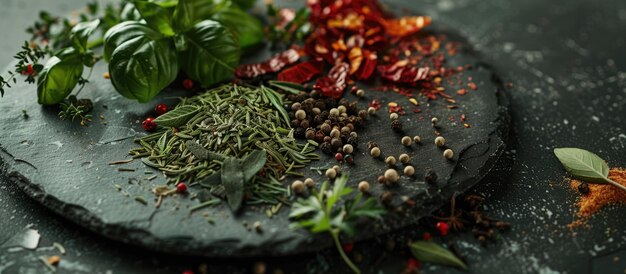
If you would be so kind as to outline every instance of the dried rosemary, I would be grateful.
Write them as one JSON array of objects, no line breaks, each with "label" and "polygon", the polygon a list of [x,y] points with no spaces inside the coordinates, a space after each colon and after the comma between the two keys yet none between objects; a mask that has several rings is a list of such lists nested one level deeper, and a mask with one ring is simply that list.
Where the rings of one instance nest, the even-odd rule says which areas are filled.
[{"label": "dried rosemary", "polygon": [[296,171],[319,157],[315,152],[316,141],[297,142],[290,127],[289,115],[283,107],[283,96],[270,88],[241,86],[229,84],[208,91],[203,94],[189,98],[183,98],[176,108],[154,120],[159,127],[156,132],[135,140],[141,147],[129,151],[133,158],[140,158],[144,164],[158,169],[177,182],[182,181],[199,184],[212,189],[212,194],[223,194],[223,190],[210,183],[213,174],[218,174],[225,160],[231,158],[244,159],[256,150],[264,150],[267,154],[267,161],[259,173],[266,176],[255,176],[244,186],[248,195],[247,204],[266,203],[278,204],[287,191],[279,181],[286,175],[302,175]]}]

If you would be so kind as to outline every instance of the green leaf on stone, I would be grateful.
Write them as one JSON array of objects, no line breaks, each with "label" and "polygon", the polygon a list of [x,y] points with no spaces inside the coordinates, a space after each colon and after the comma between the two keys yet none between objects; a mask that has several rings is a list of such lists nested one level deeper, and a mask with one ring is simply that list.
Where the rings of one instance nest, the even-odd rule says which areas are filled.
[{"label": "green leaf on stone", "polygon": [[154,119],[154,121],[157,125],[167,127],[177,127],[183,125],[197,113],[200,109],[200,107],[192,105],[186,105],[184,106],[176,107],[176,108]]},{"label": "green leaf on stone", "polygon": [[612,183],[608,178],[609,170],[609,166],[602,158],[591,152],[582,149],[574,148],[557,148],[553,151],[568,172],[570,172],[575,177],[582,180],[595,183],[605,184]]},{"label": "green leaf on stone", "polygon": [[243,201],[244,191],[244,175],[239,160],[233,157],[229,157],[224,160],[221,169],[221,182],[225,189],[228,204],[232,211],[235,212],[240,208]]},{"label": "green leaf on stone", "polygon": [[410,244],[409,246],[414,257],[419,261],[424,262],[442,265],[452,266],[460,268],[466,271],[467,267],[466,264],[450,251],[431,241],[418,241]]},{"label": "green leaf on stone", "polygon": [[246,158],[239,160],[243,171],[244,177],[244,182],[248,182],[262,169],[265,164],[267,160],[267,154],[265,150],[253,150]]}]

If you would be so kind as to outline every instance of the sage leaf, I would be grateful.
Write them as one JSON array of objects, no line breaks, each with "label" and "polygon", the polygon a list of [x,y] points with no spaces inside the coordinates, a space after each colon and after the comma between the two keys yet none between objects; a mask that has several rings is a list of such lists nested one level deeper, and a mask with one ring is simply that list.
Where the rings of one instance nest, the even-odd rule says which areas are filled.
[{"label": "sage leaf", "polygon": [[609,169],[608,164],[602,158],[591,152],[582,149],[574,148],[555,148],[554,152],[556,156],[563,165],[567,171],[577,178],[586,181],[595,183],[606,184],[613,183],[608,179]]},{"label": "sage leaf", "polygon": [[229,157],[224,160],[221,169],[221,177],[222,185],[224,186],[229,207],[235,212],[240,208],[243,200],[244,192],[244,176],[239,160],[233,157]]},{"label": "sage leaf", "polygon": [[201,83],[202,86],[210,86],[228,79],[232,77],[235,67],[238,65],[240,57],[240,50],[238,42],[231,31],[215,21],[209,20],[205,20],[198,23],[185,34],[187,45],[187,50],[179,53],[180,63],[184,72],[191,78]]},{"label": "sage leaf", "polygon": [[410,244],[410,248],[412,253],[416,259],[422,262],[426,262],[436,264],[458,267],[464,270],[468,270],[466,264],[457,257],[450,251],[431,241],[417,241]]},{"label": "sage leaf", "polygon": [[202,161],[208,161],[217,160],[222,161],[225,157],[221,154],[215,153],[210,151],[194,141],[190,140],[185,143],[186,146],[193,155],[198,159]]},{"label": "sage leaf", "polygon": [[178,107],[154,119],[154,121],[157,125],[167,127],[177,127],[183,125],[197,113],[200,109],[200,107],[192,105],[187,105]]},{"label": "sage leaf", "polygon": [[214,173],[210,175],[198,182],[202,186],[210,188],[216,186],[221,185],[221,173],[219,172],[214,172]]},{"label": "sage leaf", "polygon": [[265,164],[267,160],[267,154],[265,150],[254,150],[245,158],[240,160],[240,164],[242,168],[244,177],[244,182],[248,182],[262,169]]}]

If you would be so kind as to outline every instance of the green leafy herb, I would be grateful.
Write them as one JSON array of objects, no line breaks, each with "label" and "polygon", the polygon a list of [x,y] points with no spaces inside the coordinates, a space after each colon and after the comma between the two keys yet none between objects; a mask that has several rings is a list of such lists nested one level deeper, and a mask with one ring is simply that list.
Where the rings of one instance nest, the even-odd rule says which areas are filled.
[{"label": "green leafy herb", "polygon": [[156,2],[144,0],[135,0],[133,3],[143,19],[145,20],[147,25],[156,30],[162,34],[166,36],[173,36],[175,32],[172,25],[173,20],[172,19],[174,11]]},{"label": "green leafy herb", "polygon": [[209,86],[223,81],[231,77],[235,67],[238,64],[240,56],[240,48],[233,34],[216,21],[206,20],[195,25],[192,29],[184,34],[188,43],[188,47],[186,51],[180,53],[181,63],[182,68],[189,77],[199,82],[204,86]]},{"label": "green leafy herb", "polygon": [[237,211],[240,207],[243,201],[244,191],[244,175],[242,171],[242,168],[238,159],[231,157],[225,159],[222,165],[221,170],[221,182],[225,189],[229,207],[234,211]]},{"label": "green leafy herb", "polygon": [[87,106],[79,104],[76,102],[70,102],[68,103],[61,103],[60,106],[61,109],[58,115],[61,119],[65,120],[69,120],[73,121],[80,118],[80,124],[85,125],[89,124],[92,120],[92,115],[86,114],[89,110]]},{"label": "green leafy herb", "polygon": [[450,251],[448,249],[444,248],[432,241],[418,241],[410,244],[409,246],[414,257],[418,260],[422,262],[426,262],[436,264],[452,266],[467,270],[466,264],[457,257]]},{"label": "green leafy herb", "polygon": [[289,217],[294,219],[290,227],[295,228],[303,228],[308,230],[313,233],[329,233],[332,237],[336,247],[346,264],[356,273],[360,273],[359,269],[353,264],[343,250],[339,238],[340,233],[343,232],[351,236],[356,233],[355,225],[360,218],[379,218],[386,212],[384,208],[380,206],[375,198],[371,197],[364,199],[362,193],[357,194],[354,198],[346,197],[351,194],[353,190],[346,186],[348,179],[348,175],[343,175],[335,180],[332,191],[328,192],[329,182],[327,181],[323,183],[319,191],[313,191],[312,195],[305,199],[301,198],[294,204],[290,213]]},{"label": "green leafy herb", "polygon": [[211,19],[219,22],[229,28],[234,34],[242,49],[248,49],[262,42],[264,38],[264,34],[263,27],[260,21],[245,11],[239,8],[235,5],[222,5],[215,13],[211,15]]},{"label": "green leafy herb", "polygon": [[281,90],[294,94],[299,94],[304,91],[306,91],[306,88],[302,85],[296,83],[283,81],[271,80],[270,79],[269,84],[272,86]]},{"label": "green leafy herb", "polygon": [[96,20],[85,22],[78,23],[71,31],[71,35],[70,36],[72,40],[73,47],[82,53],[88,50],[88,44],[87,46],[88,39],[96,29],[97,29],[101,22],[98,18]]},{"label": "green leafy herb", "polygon": [[54,56],[48,61],[41,72],[38,79],[38,103],[45,105],[50,105],[62,102],[71,92],[78,83],[83,73],[83,64],[80,56],[74,52],[69,52],[60,57]]},{"label": "green leafy herb", "polygon": [[169,127],[177,127],[182,125],[186,123],[190,119],[199,111],[200,111],[200,107],[192,105],[188,105],[184,106],[178,107],[156,118],[154,121],[157,125]]},{"label": "green leafy herb", "polygon": [[[143,35],[123,42],[113,51],[109,65],[109,70],[112,84],[120,94],[129,99],[135,99],[141,102],[148,102],[162,90],[175,80],[179,70],[176,50],[172,41],[164,38],[154,39],[149,39],[152,37],[158,37],[154,31],[150,30]],[[112,41],[105,38],[105,41]],[[141,30],[147,30],[142,27]],[[110,30],[107,36],[111,34]],[[109,47],[112,45],[108,45],[104,47]]]},{"label": "green leafy herb", "polygon": [[608,178],[609,170],[609,166],[602,158],[591,152],[582,149],[574,148],[555,148],[554,153],[565,168],[569,172],[575,177],[590,183],[603,184],[611,184],[622,189],[622,190],[626,191],[626,187],[618,183],[613,181]]}]

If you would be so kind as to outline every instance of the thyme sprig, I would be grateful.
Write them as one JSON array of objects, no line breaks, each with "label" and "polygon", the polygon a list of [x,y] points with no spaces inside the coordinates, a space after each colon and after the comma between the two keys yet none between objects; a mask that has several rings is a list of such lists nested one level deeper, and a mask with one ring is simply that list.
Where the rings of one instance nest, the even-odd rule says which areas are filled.
[{"label": "thyme sprig", "polygon": [[360,193],[353,198],[348,197],[354,191],[346,185],[349,176],[345,174],[335,180],[332,190],[328,190],[329,186],[329,181],[323,183],[319,191],[314,190],[311,196],[306,199],[299,199],[293,206],[289,216],[293,220],[290,227],[306,229],[313,233],[328,233],[333,239],[335,245],[342,258],[354,273],[360,273],[360,270],[352,262],[345,253],[339,239],[340,234],[344,233],[350,236],[355,235],[357,222],[363,218],[380,218],[386,211],[383,207],[379,205],[376,199],[372,197],[364,198],[364,194]]}]

